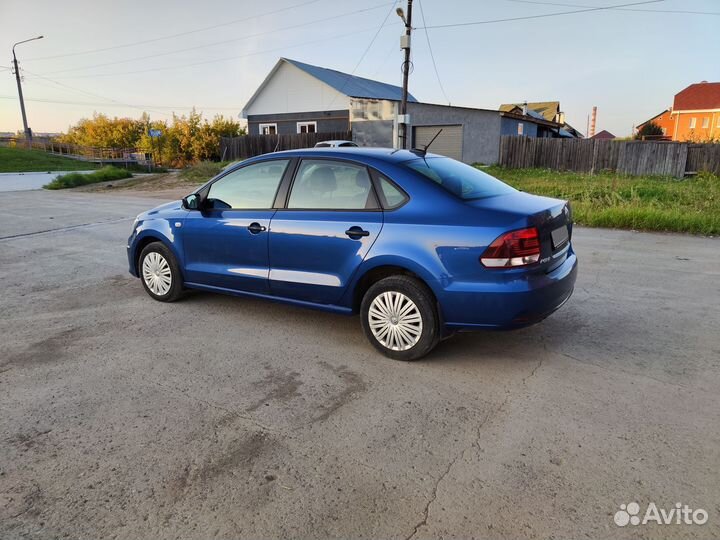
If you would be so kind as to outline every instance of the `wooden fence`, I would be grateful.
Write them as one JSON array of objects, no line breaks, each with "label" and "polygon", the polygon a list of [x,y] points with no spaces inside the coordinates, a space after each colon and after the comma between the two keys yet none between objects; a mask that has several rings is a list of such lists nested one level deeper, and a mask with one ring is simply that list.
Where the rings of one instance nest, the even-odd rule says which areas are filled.
[{"label": "wooden fence", "polygon": [[231,138],[221,137],[220,153],[222,161],[231,161],[243,159],[275,151],[296,149],[313,147],[318,142],[329,140],[352,140],[352,134],[349,132],[308,133],[281,135],[249,135]]},{"label": "wooden fence", "polygon": [[681,178],[686,175],[704,171],[720,174],[720,144],[705,144],[646,141],[620,141],[588,139],[561,139],[503,136],[500,143],[499,164],[511,168],[528,168],[535,167],[593,173],[605,170],[610,170],[632,175],[660,175]]}]

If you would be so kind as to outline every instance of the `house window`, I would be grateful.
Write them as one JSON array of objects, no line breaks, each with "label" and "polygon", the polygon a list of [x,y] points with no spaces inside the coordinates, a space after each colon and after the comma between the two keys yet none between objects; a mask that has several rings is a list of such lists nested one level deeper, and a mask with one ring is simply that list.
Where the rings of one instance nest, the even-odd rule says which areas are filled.
[{"label": "house window", "polygon": [[317,122],[313,121],[308,122],[297,122],[297,133],[317,133]]},{"label": "house window", "polygon": [[262,135],[273,135],[277,134],[277,124],[273,123],[271,124],[259,124],[259,133]]},{"label": "house window", "polygon": [[667,128],[664,127],[660,129],[662,129],[663,136],[666,136],[667,134]]},{"label": "house window", "polygon": [[521,136],[524,132],[524,127],[523,123],[518,123],[517,130],[517,134]]},{"label": "house window", "polygon": [[705,129],[709,128],[709,119],[708,117],[704,117],[702,123],[702,128]]},{"label": "house window", "polygon": [[693,117],[690,120],[690,129],[695,129],[696,127],[696,119],[697,118]]}]

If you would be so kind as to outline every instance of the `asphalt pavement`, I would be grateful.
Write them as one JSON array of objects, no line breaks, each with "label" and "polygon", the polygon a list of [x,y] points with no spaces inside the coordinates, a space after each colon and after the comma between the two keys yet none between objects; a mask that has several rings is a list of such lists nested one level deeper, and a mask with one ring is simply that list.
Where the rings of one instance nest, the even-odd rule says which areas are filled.
[{"label": "asphalt pavement", "polygon": [[[176,304],[154,303],[126,270],[125,245],[133,217],[159,200],[120,194],[24,191],[4,193],[0,225],[0,337],[0,538],[273,538],[716,538],[720,536],[720,240],[681,235],[575,228],[574,241],[580,264],[576,293],[561,310],[539,325],[524,330],[456,335],[419,363],[403,363],[380,356],[364,339],[358,319],[260,301],[193,292]],[[671,510],[677,502],[708,512],[707,524],[615,524],[614,516],[632,502]]]}]

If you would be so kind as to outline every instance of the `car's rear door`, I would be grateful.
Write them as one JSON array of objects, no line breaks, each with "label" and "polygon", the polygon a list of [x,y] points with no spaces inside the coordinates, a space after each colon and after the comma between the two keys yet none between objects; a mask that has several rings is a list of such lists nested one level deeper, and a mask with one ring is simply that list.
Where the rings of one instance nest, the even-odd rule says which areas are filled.
[{"label": "car's rear door", "polygon": [[383,215],[377,200],[367,167],[361,164],[335,159],[308,158],[300,160],[288,195],[286,207],[278,209],[272,220],[269,238],[270,270],[270,291],[274,295],[327,304],[337,302],[382,229]]},{"label": "car's rear door", "polygon": [[267,293],[269,268],[268,259],[268,232],[271,219],[275,211],[273,207],[278,188],[291,159],[263,161],[233,170],[210,185],[201,210],[189,212],[183,224],[184,270],[185,280],[190,283],[248,292]]}]

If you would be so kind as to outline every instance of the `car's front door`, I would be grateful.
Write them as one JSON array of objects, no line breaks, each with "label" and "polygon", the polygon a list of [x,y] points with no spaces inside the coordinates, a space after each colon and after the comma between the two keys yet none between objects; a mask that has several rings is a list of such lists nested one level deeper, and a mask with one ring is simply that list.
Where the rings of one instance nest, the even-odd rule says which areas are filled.
[{"label": "car's front door", "polygon": [[286,207],[278,210],[272,220],[269,241],[270,263],[270,291],[274,295],[327,304],[337,302],[380,232],[383,224],[383,217],[366,167],[360,164],[328,159],[303,159],[299,165],[291,188]]},{"label": "car's front door", "polygon": [[234,170],[211,184],[201,210],[189,212],[183,224],[184,269],[186,282],[235,290],[263,293],[268,293],[268,231],[274,211],[273,206],[278,187],[290,161],[286,159],[264,161]]}]

